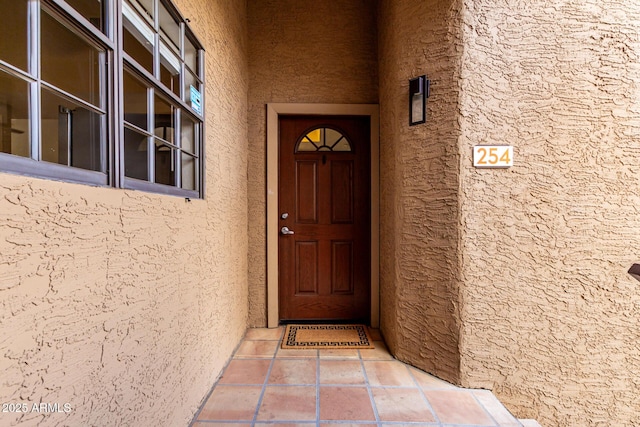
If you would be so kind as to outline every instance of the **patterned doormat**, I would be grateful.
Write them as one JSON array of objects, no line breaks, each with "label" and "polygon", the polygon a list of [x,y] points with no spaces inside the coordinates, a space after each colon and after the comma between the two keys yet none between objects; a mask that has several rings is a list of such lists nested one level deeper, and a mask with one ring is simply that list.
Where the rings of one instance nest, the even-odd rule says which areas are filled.
[{"label": "patterned doormat", "polygon": [[366,326],[362,325],[287,325],[281,347],[284,349],[373,349],[374,345]]}]

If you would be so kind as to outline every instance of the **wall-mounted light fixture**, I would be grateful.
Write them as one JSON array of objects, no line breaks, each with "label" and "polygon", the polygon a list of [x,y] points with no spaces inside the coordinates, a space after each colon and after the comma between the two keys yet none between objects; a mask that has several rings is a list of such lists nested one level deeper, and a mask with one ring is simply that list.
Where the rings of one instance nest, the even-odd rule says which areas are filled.
[{"label": "wall-mounted light fixture", "polygon": [[628,274],[629,274],[637,280],[640,281],[640,264],[633,264],[629,270],[628,269]]},{"label": "wall-mounted light fixture", "polygon": [[430,93],[430,81],[426,79],[426,75],[422,75],[413,79],[409,80],[409,121],[411,126],[427,122],[426,121],[426,98],[428,98]]}]

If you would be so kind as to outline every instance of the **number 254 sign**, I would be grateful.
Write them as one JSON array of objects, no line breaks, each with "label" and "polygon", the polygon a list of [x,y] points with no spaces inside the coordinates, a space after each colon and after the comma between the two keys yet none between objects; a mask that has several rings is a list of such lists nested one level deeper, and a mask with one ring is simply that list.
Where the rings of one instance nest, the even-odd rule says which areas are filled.
[{"label": "number 254 sign", "polygon": [[513,166],[513,146],[504,146],[500,145],[496,146],[491,146],[487,145],[485,146],[475,146],[473,149],[473,166],[479,168],[507,168]]}]

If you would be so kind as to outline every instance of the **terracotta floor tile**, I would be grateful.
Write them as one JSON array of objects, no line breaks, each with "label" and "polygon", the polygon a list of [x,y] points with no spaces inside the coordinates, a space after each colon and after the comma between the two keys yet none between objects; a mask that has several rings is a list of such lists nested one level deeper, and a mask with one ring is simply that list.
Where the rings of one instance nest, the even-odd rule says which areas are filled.
[{"label": "terracotta floor tile", "polygon": [[326,423],[320,423],[319,426],[322,427],[371,427],[376,426],[378,425],[374,423],[368,424],[370,423],[336,423],[332,424]]},{"label": "terracotta floor tile", "polygon": [[282,337],[283,330],[282,326],[277,328],[254,328],[248,329],[244,340],[278,340]]},{"label": "terracotta floor tile", "polygon": [[244,341],[239,347],[234,357],[237,358],[272,358],[275,354],[278,343],[277,341]]},{"label": "terracotta floor tile", "polygon": [[[279,340],[283,329],[256,328],[248,330],[242,343],[199,413],[192,427],[248,427],[256,416],[256,426],[267,427],[315,427],[318,415],[323,427],[373,426],[380,425],[387,427],[484,426],[519,427],[523,425],[508,411],[490,391],[462,389],[393,359],[382,341],[375,341],[376,350],[281,350]],[[379,331],[372,330],[373,339],[380,338]],[[318,393],[320,410],[317,415]],[[375,402],[373,407],[370,392]],[[376,413],[380,421],[376,424]],[[321,384],[318,390],[316,380]]]},{"label": "terracotta floor tile", "polygon": [[234,359],[228,365],[219,381],[220,384],[230,384],[259,385],[264,384],[271,361],[272,360],[248,360]]},{"label": "terracotta floor tile", "polygon": [[375,417],[367,389],[363,387],[336,387],[324,386],[320,388],[320,420],[369,421],[374,421]]},{"label": "terracotta floor tile", "polygon": [[217,385],[213,392],[205,404],[197,420],[215,420],[238,421],[252,421],[257,407],[262,388],[255,386],[233,386]]},{"label": "terracotta floor tile", "polygon": [[456,389],[458,388],[454,385],[417,369],[410,367],[409,369],[411,373],[416,380],[419,386],[425,390],[446,389]]},{"label": "terracotta floor tile", "polygon": [[473,393],[475,396],[489,413],[498,423],[502,427],[519,427],[522,425],[489,390],[474,390]]},{"label": "terracotta floor tile", "polygon": [[432,391],[426,390],[424,393],[436,414],[442,423],[461,424],[471,424],[481,426],[494,426],[495,424],[479,403],[476,400],[471,392],[467,390],[446,390]]},{"label": "terracotta floor tile", "polygon": [[278,348],[278,351],[276,355],[277,358],[313,358],[313,359],[317,358],[318,350],[300,349],[286,349]]},{"label": "terracotta floor tile", "polygon": [[245,424],[243,423],[225,423],[217,422],[213,423],[211,422],[196,422],[190,427],[251,427],[250,423]]},{"label": "terracotta floor tile", "polygon": [[360,361],[342,360],[320,360],[320,384],[358,384],[365,385],[365,380]]},{"label": "terracotta floor tile", "polygon": [[303,421],[316,419],[316,388],[303,386],[267,386],[258,414],[257,420],[264,421]]},{"label": "terracotta floor tile", "polygon": [[[382,423],[381,426],[384,427],[428,427],[441,426],[441,424],[435,423],[420,423],[402,424],[403,423],[396,424],[398,423],[390,424],[386,424]],[[473,426],[468,426],[471,427]]]},{"label": "terracotta floor tile", "polygon": [[[256,421],[255,426],[266,427],[313,427],[316,425],[315,422],[311,422],[291,423],[280,423],[268,422],[261,423],[257,422]],[[209,426],[212,427],[217,427],[215,426]]]},{"label": "terracotta floor tile", "polygon": [[364,364],[365,369],[369,382],[371,386],[393,386],[416,387],[415,383],[408,371],[406,365],[398,361],[365,361]]},{"label": "terracotta floor tile", "polygon": [[293,384],[302,385],[304,384],[315,385],[316,383],[317,359],[311,359],[290,360],[282,359],[280,360],[276,359],[273,364],[272,370],[268,382],[270,384]]},{"label": "terracotta floor tile", "polygon": [[381,421],[422,422],[435,422],[435,419],[418,388],[411,389],[397,388],[373,388],[372,391],[374,399]]},{"label": "terracotta floor tile", "polygon": [[375,349],[371,349],[359,350],[361,355],[362,359],[373,360],[394,360],[394,359],[389,352],[385,344],[381,341],[374,341]]},{"label": "terracotta floor tile", "polygon": [[332,350],[319,350],[319,357],[326,359],[359,359],[358,350],[354,349],[334,349]]}]

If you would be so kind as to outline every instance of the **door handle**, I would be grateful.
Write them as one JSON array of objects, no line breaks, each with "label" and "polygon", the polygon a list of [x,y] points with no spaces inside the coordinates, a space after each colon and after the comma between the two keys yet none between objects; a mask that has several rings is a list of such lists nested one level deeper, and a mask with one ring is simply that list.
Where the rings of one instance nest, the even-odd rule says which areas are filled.
[{"label": "door handle", "polygon": [[283,226],[281,229],[281,234],[286,235],[293,235],[294,233],[294,231],[290,230],[287,226]]}]

